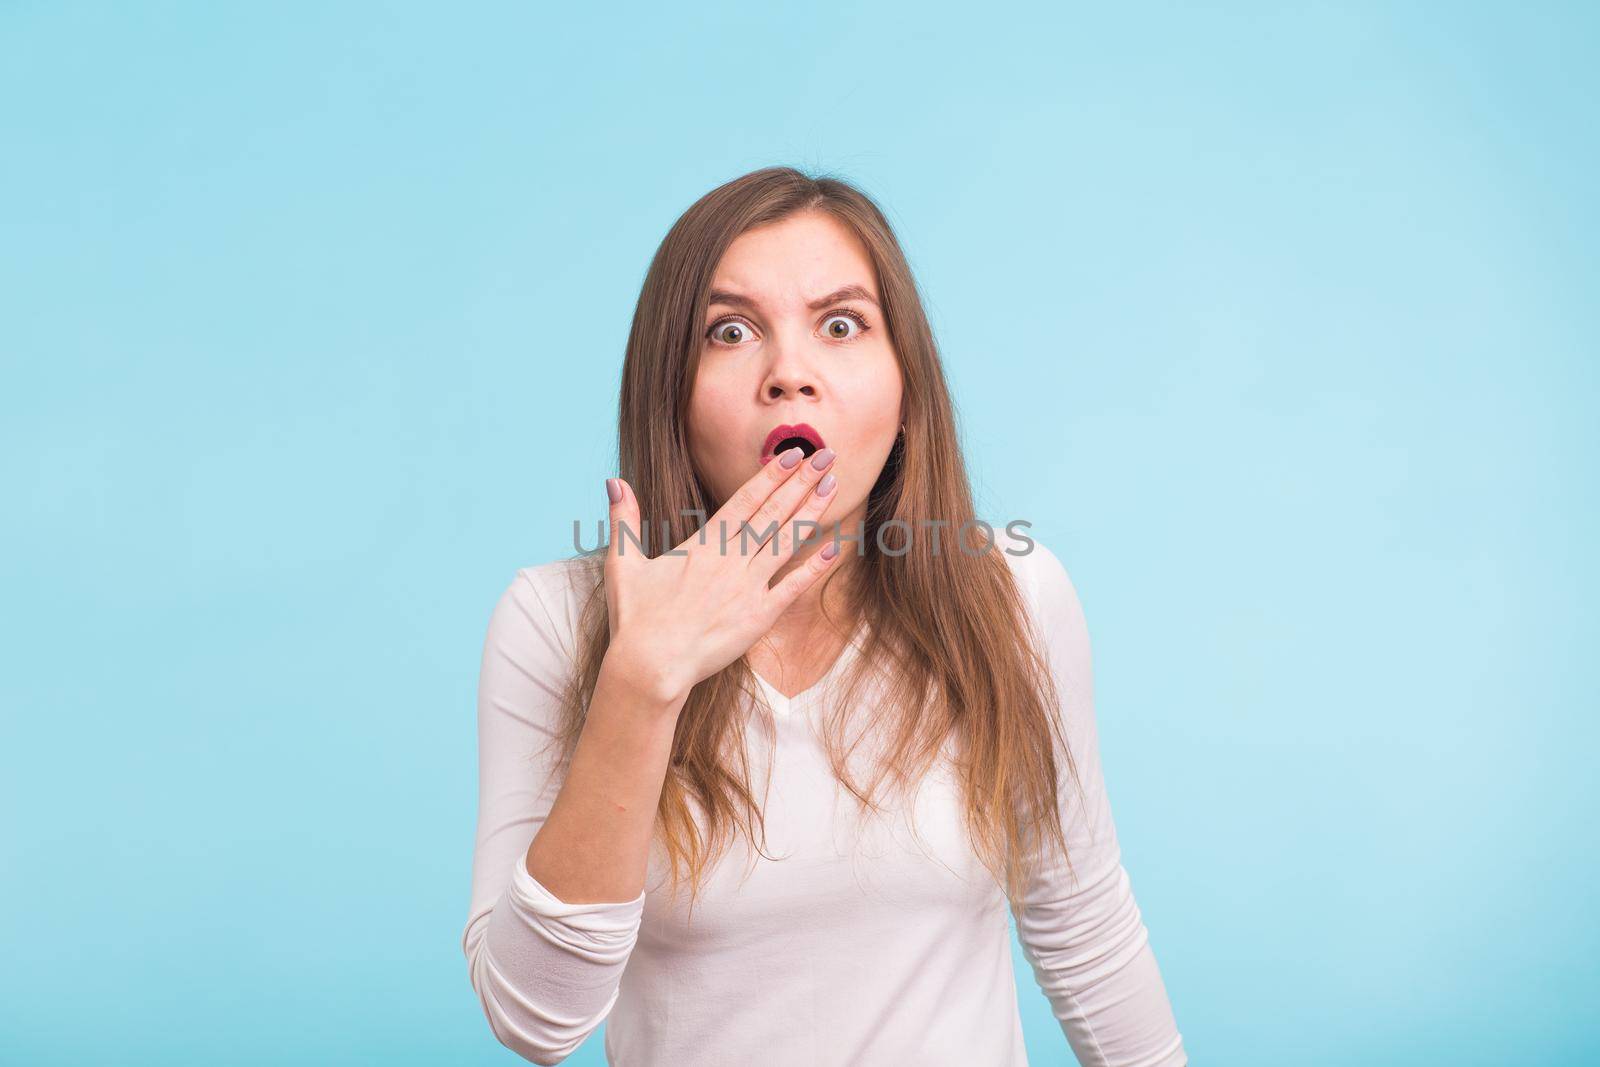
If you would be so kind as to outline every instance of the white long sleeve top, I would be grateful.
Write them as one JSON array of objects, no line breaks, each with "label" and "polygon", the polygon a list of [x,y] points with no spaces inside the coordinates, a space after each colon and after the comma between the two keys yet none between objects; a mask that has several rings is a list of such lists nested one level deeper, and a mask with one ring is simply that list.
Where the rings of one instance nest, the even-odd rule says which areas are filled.
[{"label": "white long sleeve top", "polygon": [[916,793],[912,821],[866,821],[834,778],[817,733],[835,682],[860,649],[860,633],[822,680],[790,699],[762,679],[751,713],[771,715],[773,732],[749,729],[754,796],[763,797],[768,860],[735,846],[715,867],[693,911],[666,892],[667,860],[657,846],[643,893],[629,902],[565,903],[546,889],[524,867],[525,851],[548,814],[561,782],[549,759],[531,759],[551,739],[564,675],[573,669],[580,600],[574,559],[519,569],[492,612],[484,648],[478,696],[480,795],[470,910],[462,941],[473,986],[497,1040],[533,1063],[558,1064],[603,1022],[607,1061],[618,1067],[822,1067],[1026,1066],[1006,916],[1010,910],[1026,957],[1080,1064],[1090,1067],[1175,1067],[1188,1063],[1180,1034],[1120,852],[1099,759],[1088,632],[1076,590],[1055,555],[1036,540],[1028,554],[1006,556],[1044,633],[1086,804],[1063,774],[1062,817],[1076,878],[1058,855],[1032,878],[1015,908],[966,840],[954,776],[933,772]]}]

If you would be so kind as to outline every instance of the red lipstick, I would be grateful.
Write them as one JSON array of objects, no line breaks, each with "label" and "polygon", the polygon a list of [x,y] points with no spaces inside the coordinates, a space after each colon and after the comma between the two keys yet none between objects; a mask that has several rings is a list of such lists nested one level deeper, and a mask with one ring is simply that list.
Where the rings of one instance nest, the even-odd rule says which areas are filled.
[{"label": "red lipstick", "polygon": [[764,465],[778,454],[796,446],[803,447],[805,456],[809,456],[824,447],[824,441],[820,433],[809,424],[802,423],[794,425],[780,424],[773,428],[764,441],[761,453],[760,462]]}]

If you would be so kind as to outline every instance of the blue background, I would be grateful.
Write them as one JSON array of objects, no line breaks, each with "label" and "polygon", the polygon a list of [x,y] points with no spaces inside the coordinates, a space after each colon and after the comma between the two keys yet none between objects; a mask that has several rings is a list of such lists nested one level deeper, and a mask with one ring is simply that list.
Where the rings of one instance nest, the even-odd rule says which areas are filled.
[{"label": "blue background", "polygon": [[[603,516],[622,346],[647,260],[676,215],[712,186],[769,162],[840,172],[879,198],[903,238],[944,350],[983,514],[1031,520],[1079,585],[1093,636],[1103,754],[1127,862],[1191,1055],[1209,1064],[1579,1064],[1597,1059],[1596,564],[1597,20],[1590,5],[1373,4],[963,8],[705,4],[683,9],[366,6],[12,3],[0,7],[0,470],[3,474],[0,1059],[33,1064],[508,1063],[471,994],[462,952],[475,804],[475,684],[484,626],[513,570],[569,552],[571,518]],[[1065,1042],[1019,958],[1028,1046],[1036,1064],[1070,1061]],[[568,1062],[602,1063],[598,1035]]]}]

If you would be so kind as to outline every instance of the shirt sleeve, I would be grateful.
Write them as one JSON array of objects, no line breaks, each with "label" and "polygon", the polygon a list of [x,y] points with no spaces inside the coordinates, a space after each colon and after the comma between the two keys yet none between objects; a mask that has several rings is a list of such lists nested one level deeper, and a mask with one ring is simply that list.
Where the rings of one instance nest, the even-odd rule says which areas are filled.
[{"label": "shirt sleeve", "polygon": [[1022,898],[1010,905],[1024,953],[1078,1060],[1085,1067],[1180,1067],[1188,1062],[1174,1015],[1121,855],[1101,766],[1094,709],[1091,655],[1086,622],[1076,590],[1062,564],[1047,548],[1035,541],[1030,567],[1033,602],[1061,697],[1064,731],[1082,788],[1081,797],[1062,754],[1058,749],[1058,797],[1071,867],[1056,848],[1030,875]]},{"label": "shirt sleeve", "polygon": [[616,1002],[622,973],[637,940],[645,894],[627,902],[567,903],[557,898],[531,875],[524,864],[527,848],[546,819],[564,776],[553,743],[566,676],[573,668],[571,611],[550,609],[562,603],[552,585],[558,564],[519,570],[492,612],[484,645],[478,689],[479,804],[469,917],[462,939],[472,985],[496,1039],[525,1059],[543,1065],[560,1063],[598,1027]]}]

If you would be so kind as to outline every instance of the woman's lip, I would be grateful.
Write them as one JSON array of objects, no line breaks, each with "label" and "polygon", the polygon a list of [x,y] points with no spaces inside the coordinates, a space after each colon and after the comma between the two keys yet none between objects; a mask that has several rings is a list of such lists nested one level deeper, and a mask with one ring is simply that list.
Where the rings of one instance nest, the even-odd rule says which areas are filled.
[{"label": "woman's lip", "polygon": [[764,464],[773,457],[776,446],[785,439],[791,437],[801,437],[808,440],[819,450],[826,445],[821,434],[808,423],[779,424],[768,435],[763,445],[760,463]]}]

